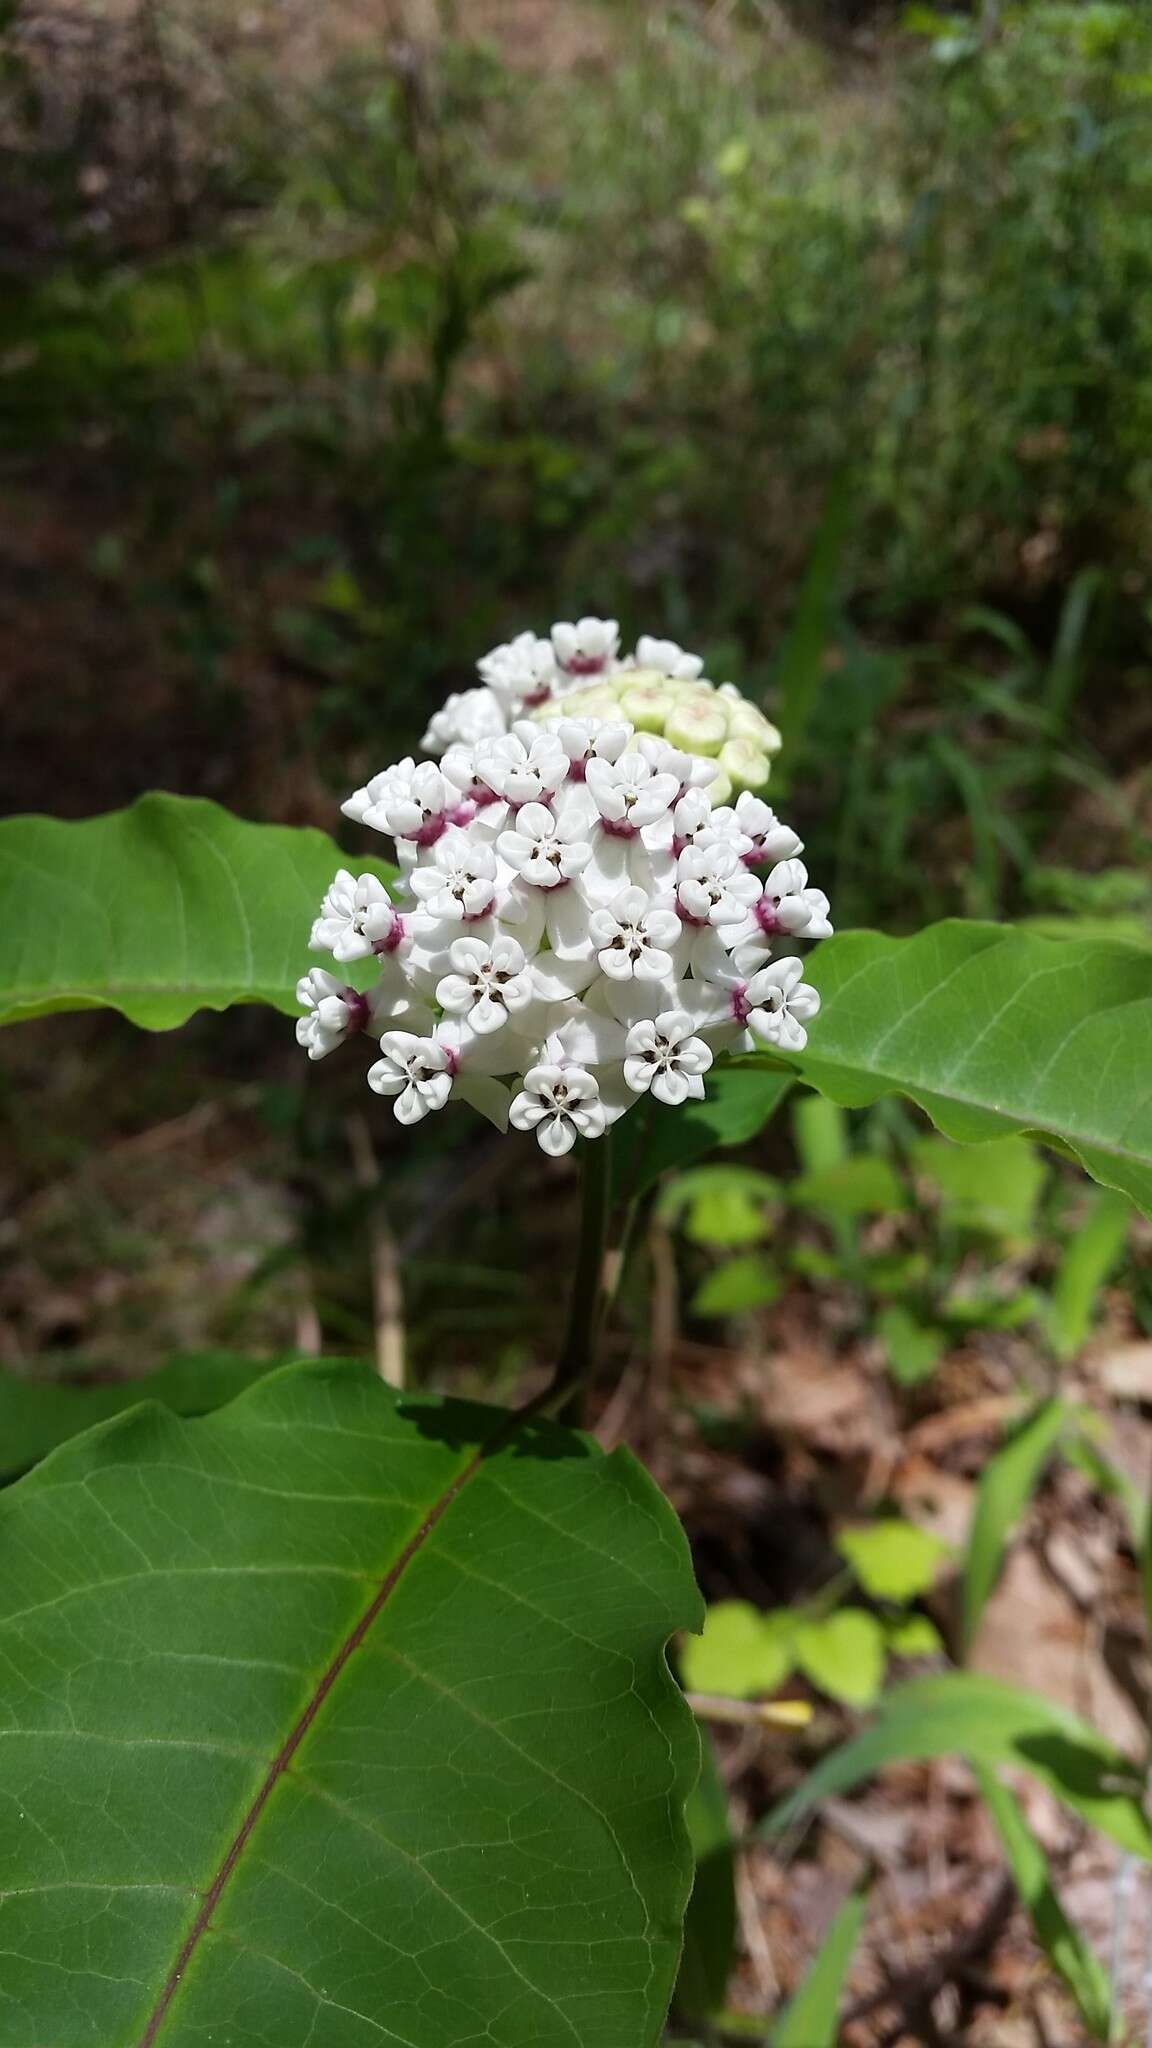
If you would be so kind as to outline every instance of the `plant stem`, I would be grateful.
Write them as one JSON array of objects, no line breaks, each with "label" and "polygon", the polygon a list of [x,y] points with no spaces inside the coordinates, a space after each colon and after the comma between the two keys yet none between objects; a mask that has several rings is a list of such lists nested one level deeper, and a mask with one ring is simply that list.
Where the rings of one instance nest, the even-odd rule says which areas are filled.
[{"label": "plant stem", "polygon": [[604,1323],[614,1288],[615,1273],[610,1273],[606,1248],[610,1208],[610,1185],[612,1161],[610,1134],[584,1144],[581,1171],[581,1218],[566,1334],[549,1395],[563,1397],[561,1406],[553,1410],[566,1422],[578,1424],[581,1418],[581,1397],[596,1368]]}]

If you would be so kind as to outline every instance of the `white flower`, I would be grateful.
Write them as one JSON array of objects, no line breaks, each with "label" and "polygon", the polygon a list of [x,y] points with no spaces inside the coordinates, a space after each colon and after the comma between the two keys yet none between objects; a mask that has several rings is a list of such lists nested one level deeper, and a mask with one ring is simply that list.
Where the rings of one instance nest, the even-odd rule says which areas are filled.
[{"label": "white flower", "polygon": [[331,952],[341,962],[399,950],[405,939],[404,921],[394,908],[387,888],[370,872],[355,878],[348,870],[340,869],[324,898],[320,914],[311,928],[310,947]]},{"label": "white flower", "polygon": [[801,861],[793,859],[778,864],[769,874],[748,916],[725,933],[740,970],[750,973],[771,955],[774,940],[783,935],[814,940],[832,935],[827,895],[807,885],[807,871]]},{"label": "white flower", "polygon": [[750,792],[744,790],[733,805],[720,808],[713,814],[716,827],[741,842],[739,850],[748,866],[766,865],[790,859],[802,851],[802,841],[792,829],[780,822],[768,804]]},{"label": "white flower", "polygon": [[555,734],[526,722],[517,726],[512,733],[477,748],[475,756],[476,773],[496,794],[517,808],[529,803],[548,802],[566,779],[569,771],[569,759]]},{"label": "white flower", "polygon": [[482,917],[490,911],[496,899],[498,863],[490,843],[459,827],[449,828],[435,844],[427,861],[411,870],[409,881],[413,893],[429,917],[457,921]]},{"label": "white flower", "polygon": [[701,1038],[692,1035],[692,1018],[683,1010],[666,1010],[651,1019],[639,1020],[628,1032],[625,1047],[624,1077],[629,1088],[638,1094],[649,1090],[655,1098],[672,1106],[690,1099],[704,1099],[703,1074],[712,1066],[713,1052]]},{"label": "white flower", "polygon": [[569,761],[569,777],[574,780],[584,781],[587,762],[594,758],[615,762],[624,751],[633,737],[633,728],[623,720],[561,719],[552,728]]},{"label": "white flower", "polygon": [[803,1026],[820,1010],[820,999],[816,990],[801,980],[802,964],[798,958],[788,957],[760,968],[742,990],[747,1028],[752,1036],[787,1051],[800,1051],[807,1044],[807,1033]]},{"label": "white flower", "polygon": [[637,643],[635,657],[636,666],[641,669],[650,669],[671,679],[694,680],[701,675],[703,667],[702,658],[685,651],[673,640],[641,635]]},{"label": "white flower", "polygon": [[531,632],[526,632],[492,650],[476,664],[482,682],[495,693],[501,704],[509,711],[544,701],[552,694],[557,678],[556,660],[551,642]]},{"label": "white flower", "polygon": [[609,830],[620,836],[631,835],[663,818],[681,794],[677,776],[656,771],[639,751],[627,751],[614,762],[598,759],[589,760],[586,767],[585,783],[598,812]]},{"label": "white flower", "polygon": [[448,953],[453,972],[439,982],[435,996],[445,1011],[464,1020],[473,1031],[484,1034],[498,1030],[514,1016],[527,1010],[534,996],[533,978],[521,945],[509,937],[499,936],[488,942],[472,936],[454,941]]},{"label": "white flower", "polygon": [[506,712],[495,692],[487,688],[474,688],[450,694],[443,707],[433,715],[420,744],[426,751],[440,753],[454,743],[473,745],[482,738],[499,736],[508,730]]},{"label": "white flower", "polygon": [[554,624],[551,630],[551,643],[557,664],[570,676],[582,677],[600,674],[614,664],[619,646],[618,622],[587,616],[574,623],[562,622]]},{"label": "white flower", "polygon": [[679,854],[676,864],[676,897],[681,916],[693,924],[727,924],[741,919],[760,896],[759,885],[732,848],[720,840],[703,845],[689,845]]},{"label": "white flower", "polygon": [[597,1079],[578,1064],[546,1064],[535,1066],[525,1074],[521,1091],[513,1098],[508,1119],[517,1130],[535,1130],[541,1149],[552,1156],[561,1156],[570,1151],[578,1135],[589,1138],[601,1137],[607,1124]]},{"label": "white flower", "polygon": [[401,1124],[414,1124],[446,1104],[451,1093],[457,1062],[452,1049],[433,1036],[420,1036],[408,1031],[395,1030],[384,1034],[380,1041],[381,1058],[368,1070],[368,1085],[381,1095],[394,1098],[394,1114]]},{"label": "white flower", "polygon": [[447,826],[449,809],[457,799],[457,793],[436,765],[430,762],[415,763],[409,759],[387,773],[385,788],[363,813],[363,821],[373,828],[388,832],[398,839],[412,840],[418,845],[432,845]]},{"label": "white flower", "polygon": [[658,773],[675,775],[681,794],[712,783],[718,775],[718,765],[715,760],[702,755],[695,755],[675,746],[660,734],[639,732],[634,741],[635,750],[643,755]]},{"label": "white flower", "polygon": [[675,913],[655,907],[640,888],[623,890],[609,905],[593,911],[589,919],[589,931],[601,970],[613,979],[664,980],[673,973],[672,950],[680,936],[680,923]]},{"label": "white flower", "polygon": [[537,888],[554,889],[580,873],[591,858],[591,847],[581,820],[571,812],[557,816],[540,803],[528,803],[518,811],[515,828],[501,833],[496,845],[501,856],[527,884]]},{"label": "white flower", "polygon": [[348,1036],[366,1029],[371,1019],[371,1005],[368,997],[343,984],[326,970],[313,969],[297,983],[296,999],[309,1013],[297,1020],[296,1037],[313,1061],[323,1058]]}]

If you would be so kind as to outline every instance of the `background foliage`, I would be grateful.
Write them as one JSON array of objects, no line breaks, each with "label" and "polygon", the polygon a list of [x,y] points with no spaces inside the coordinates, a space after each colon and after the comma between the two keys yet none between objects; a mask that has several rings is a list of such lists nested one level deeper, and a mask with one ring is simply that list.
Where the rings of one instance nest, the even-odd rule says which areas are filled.
[{"label": "background foliage", "polygon": [[[763,2021],[813,1972],[780,2022],[873,2048],[888,2021],[981,2044],[995,2025],[1058,2026],[1041,2002],[1056,1979],[1096,2039],[1142,1930],[1140,1886],[1108,1857],[1146,1854],[1136,1778],[1150,1705],[1138,1570],[1152,1457],[1149,1280],[1147,1106],[1134,1098],[1149,1052],[1152,18],[1137,0],[1029,0],[948,8],[869,4],[403,4],[218,9],[207,0],[143,0],[115,11],[0,4],[0,451],[1,807],[85,820],[167,785],[184,799],[83,828],[0,825],[4,1010],[44,1018],[3,1045],[2,1471],[11,1476],[125,1402],[125,1380],[163,1367],[155,1390],[180,1413],[201,1414],[289,1355],[397,1353],[421,1388],[513,1400],[553,1355],[572,1220],[569,1176],[460,1119],[401,1146],[352,1073],[303,1073],[285,1023],[254,1008],[139,1039],[119,1017],[45,1014],[95,1000],[155,1027],[249,995],[289,1007],[301,931],[335,851],[318,833],[270,838],[226,817],[318,828],[363,853],[335,809],[345,790],[417,742],[428,710],[505,633],[592,608],[682,638],[771,708],[787,736],[775,786],[843,926],[867,927],[816,958],[828,1025],[797,1072],[717,1075],[714,1115],[655,1124],[642,1166],[653,1199],[623,1281],[603,1439],[633,1441],[684,1516],[711,1616],[684,1679],[739,1701],[779,1690],[816,1708],[806,1732],[719,1727],[720,1798],[696,1797],[710,1932],[692,1932],[677,2037],[714,2025],[736,1920],[738,1958],[722,2024]],[[985,1975],[976,1983],[932,1915],[972,1895]],[[940,1760],[964,1739],[979,1768],[990,1832]],[[738,1914],[725,1809],[750,1834],[772,1813],[790,1824],[743,1853]],[[997,1900],[1002,1865],[1031,1907],[1032,1935]],[[262,907],[263,955],[250,958],[237,900]],[[865,1892],[869,1930],[845,1990]]]}]

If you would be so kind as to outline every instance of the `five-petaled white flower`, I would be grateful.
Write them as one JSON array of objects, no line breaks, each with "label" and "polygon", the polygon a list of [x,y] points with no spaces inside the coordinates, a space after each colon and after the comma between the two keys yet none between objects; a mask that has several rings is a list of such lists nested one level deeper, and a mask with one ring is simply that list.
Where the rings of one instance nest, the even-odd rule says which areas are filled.
[{"label": "five-petaled white flower", "polygon": [[472,1030],[486,1034],[500,1029],[511,1017],[527,1009],[534,995],[533,980],[522,946],[510,937],[500,936],[489,942],[473,937],[458,939],[448,950],[453,972],[439,981],[435,995],[445,1012],[463,1018]]},{"label": "five-petaled white flower", "polygon": [[492,650],[476,664],[481,680],[507,709],[544,701],[551,695],[557,679],[556,659],[551,641],[530,632],[524,632],[511,641]]},{"label": "five-petaled white flower", "polygon": [[636,666],[641,669],[650,669],[672,679],[694,680],[702,674],[703,658],[682,649],[674,640],[642,635],[637,642],[635,657]]},{"label": "five-petaled white flower", "polygon": [[618,622],[587,616],[574,623],[561,621],[551,628],[551,642],[557,663],[571,677],[587,677],[603,673],[615,660],[619,644]]},{"label": "five-petaled white flower", "polygon": [[414,1124],[446,1104],[450,1095],[456,1070],[456,1058],[450,1047],[433,1036],[420,1036],[408,1031],[396,1030],[385,1033],[380,1040],[380,1058],[369,1068],[368,1085],[381,1095],[394,1098],[394,1115],[402,1124]]},{"label": "five-petaled white flower", "polygon": [[341,983],[326,970],[313,969],[297,983],[296,1000],[306,1008],[307,1014],[296,1022],[296,1037],[313,1061],[323,1058],[351,1034],[365,1030],[371,1018],[371,1007],[368,997]]},{"label": "five-petaled white flower", "polygon": [[347,870],[340,869],[324,898],[320,914],[313,925],[309,942],[313,949],[330,951],[340,963],[398,950],[405,941],[404,921],[394,907],[387,889],[373,874],[365,873],[356,878]]},{"label": "five-petaled white flower", "polygon": [[490,911],[496,898],[498,869],[496,856],[490,844],[461,828],[452,826],[433,846],[429,864],[412,869],[408,886],[430,917],[458,921],[483,917]]},{"label": "five-petaled white flower", "polygon": [[801,1051],[807,1043],[806,1023],[819,1011],[820,1000],[816,990],[802,980],[802,964],[798,958],[788,957],[759,968],[745,986],[742,993],[747,1027],[754,1038],[791,1052]]},{"label": "five-petaled white flower", "polygon": [[584,869],[591,857],[591,847],[581,819],[574,812],[557,816],[542,804],[527,804],[518,813],[515,828],[501,833],[497,842],[498,852],[524,882],[534,887],[551,890],[569,881]]},{"label": "five-petaled white flower", "polygon": [[675,913],[653,905],[641,889],[630,888],[623,891],[608,904],[592,913],[587,924],[600,969],[614,980],[636,979],[656,981],[669,977],[673,970],[672,950],[680,936],[680,923]]},{"label": "five-petaled white flower", "polygon": [[678,856],[676,866],[676,899],[681,917],[694,924],[727,924],[741,920],[760,895],[759,884],[730,846],[720,840],[703,845],[690,844]]},{"label": "five-petaled white flower", "polygon": [[685,1011],[671,1010],[659,1013],[654,1019],[641,1019],[629,1029],[625,1043],[624,1077],[628,1087],[638,1094],[649,1090],[659,1101],[675,1106],[689,1099],[704,1099],[703,1074],[712,1066],[713,1052],[701,1038],[693,1035],[693,1020]]},{"label": "five-petaled white flower", "polygon": [[596,1078],[580,1066],[548,1063],[533,1067],[526,1073],[522,1090],[513,1098],[508,1119],[517,1130],[535,1130],[541,1149],[555,1157],[570,1151],[578,1135],[590,1139],[603,1135],[607,1119]]}]

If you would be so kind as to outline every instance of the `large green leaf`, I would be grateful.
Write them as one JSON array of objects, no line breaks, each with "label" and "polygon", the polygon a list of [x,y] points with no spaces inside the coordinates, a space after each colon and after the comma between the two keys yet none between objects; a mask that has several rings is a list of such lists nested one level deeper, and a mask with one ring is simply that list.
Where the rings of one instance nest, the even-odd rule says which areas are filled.
[{"label": "large green leaf", "polygon": [[319,1364],[277,1372],[215,1416],[187,1422],[149,1404],[64,1446],[0,1498],[0,1726],[6,1822],[0,1842],[0,2041],[12,2048],[381,2048],[459,2048],[613,2048],[656,2043],[673,1982],[692,1867],[682,1809],[699,1767],[696,1728],[664,1662],[669,1634],[701,1619],[683,1537],[666,1503],[628,1453],[607,1455],[567,1431],[460,1404],[399,1399],[362,1368]]},{"label": "large green leaf", "polygon": [[[201,1007],[220,1010],[241,1002],[262,1002],[293,1014],[295,984],[309,963],[307,931],[342,857],[334,843],[320,831],[249,823],[208,801],[152,793],[124,810],[79,823],[28,815],[0,820],[0,1022],[90,1007],[112,1007],[149,1030],[176,1027]],[[388,877],[385,864],[358,861],[357,866]]]},{"label": "large green leaf", "polygon": [[1152,956],[1110,944],[1062,944],[1001,925],[948,921],[906,940],[855,931],[824,942],[809,965],[825,1004],[804,1052],[789,1062],[804,1080],[847,1106],[864,1106],[891,1090],[912,1097],[951,1138],[976,1142],[1012,1131],[1033,1131],[1078,1158],[1091,1175],[1152,1210]]},{"label": "large green leaf", "polygon": [[183,1416],[205,1414],[234,1398],[264,1375],[289,1361],[285,1355],[261,1359],[220,1352],[202,1352],[176,1356],[149,1377],[83,1384],[60,1380],[31,1380],[0,1370],[0,1479],[24,1471],[64,1441],[146,1399],[156,1399]]},{"label": "large green leaf", "polygon": [[913,1681],[888,1694],[871,1725],[826,1756],[764,1823],[769,1832],[792,1825],[828,1797],[841,1794],[888,1765],[956,1753],[983,1764],[1016,1763],[1048,1785],[1058,1797],[1127,1850],[1152,1860],[1152,1823],[1144,1812],[1140,1770],[1078,1717],[1040,1696],[972,1673],[950,1673]]}]

